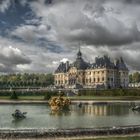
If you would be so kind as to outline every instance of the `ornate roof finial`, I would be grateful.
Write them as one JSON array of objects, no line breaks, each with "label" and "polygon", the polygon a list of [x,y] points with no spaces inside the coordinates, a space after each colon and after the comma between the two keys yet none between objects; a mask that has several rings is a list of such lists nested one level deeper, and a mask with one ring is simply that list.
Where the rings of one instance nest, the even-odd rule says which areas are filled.
[{"label": "ornate roof finial", "polygon": [[79,44],[79,50],[77,54],[77,58],[81,58],[82,56],[80,45],[80,42]]},{"label": "ornate roof finial", "polygon": [[79,53],[81,51],[80,42],[79,44]]}]

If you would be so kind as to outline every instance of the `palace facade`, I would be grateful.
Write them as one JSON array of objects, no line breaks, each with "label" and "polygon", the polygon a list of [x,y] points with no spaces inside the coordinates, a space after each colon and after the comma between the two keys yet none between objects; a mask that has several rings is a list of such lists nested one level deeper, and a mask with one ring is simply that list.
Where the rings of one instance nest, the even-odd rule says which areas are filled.
[{"label": "palace facade", "polygon": [[104,89],[111,88],[118,88],[122,87],[123,88],[127,88],[129,83],[129,77],[128,79],[129,71],[127,67],[128,66],[126,66],[122,57],[118,59],[116,59],[113,63],[111,60],[108,56],[98,57],[95,58],[95,62],[93,63],[89,63],[84,60],[81,53],[80,49],[79,49],[76,60],[72,63],[71,64],[67,61],[66,63],[62,62],[60,64],[56,70],[54,74],[55,84],[56,87],[67,88],[106,88]]}]

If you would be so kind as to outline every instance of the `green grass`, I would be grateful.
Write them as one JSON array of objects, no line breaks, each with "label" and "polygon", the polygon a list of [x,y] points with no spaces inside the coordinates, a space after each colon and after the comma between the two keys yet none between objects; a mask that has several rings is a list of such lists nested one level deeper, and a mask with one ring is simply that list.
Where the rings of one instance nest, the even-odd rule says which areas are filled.
[{"label": "green grass", "polygon": [[[44,96],[18,96],[18,99],[16,100],[44,100]],[[11,97],[9,96],[0,96],[0,100],[13,100],[9,98]]]},{"label": "green grass", "polygon": [[19,100],[44,100],[44,96],[19,96]]},{"label": "green grass", "polygon": [[[99,100],[103,100],[101,101],[110,100],[140,100],[140,95],[139,97],[133,96],[74,96],[72,97],[68,97],[72,100],[96,100],[94,101]],[[41,96],[18,96],[18,100],[44,100],[44,96],[40,95]],[[0,100],[10,100],[10,96],[0,96]]]},{"label": "green grass", "polygon": [[[132,137],[116,137],[102,138],[88,138],[86,139],[87,138],[83,139],[78,139],[81,140],[140,140],[140,136],[134,136]],[[76,140],[78,140],[77,138]],[[73,138],[73,140],[74,140],[74,139]]]},{"label": "green grass", "polygon": [[70,99],[75,100],[140,100],[140,95],[139,97],[133,96],[72,96],[74,97],[70,97]]},{"label": "green grass", "polygon": [[1,100],[10,99],[10,96],[0,96],[0,98]]}]

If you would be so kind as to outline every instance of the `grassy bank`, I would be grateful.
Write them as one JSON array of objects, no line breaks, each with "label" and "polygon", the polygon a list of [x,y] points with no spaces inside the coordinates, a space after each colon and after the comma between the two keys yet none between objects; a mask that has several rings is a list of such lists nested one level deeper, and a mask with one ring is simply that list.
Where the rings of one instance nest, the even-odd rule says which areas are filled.
[{"label": "grassy bank", "polygon": [[[75,139],[78,140],[140,140],[140,136],[132,136],[130,137],[115,137],[101,138],[88,138],[86,139],[87,138],[83,139]],[[73,138],[73,140],[74,140],[74,139]]]},{"label": "grassy bank", "polygon": [[[17,100],[44,100],[44,96],[18,96],[18,99]],[[0,100],[12,100],[12,99],[10,99],[10,96],[0,96]],[[14,99],[13,99],[14,100]]]},{"label": "grassy bank", "polygon": [[78,95],[81,96],[140,96],[140,89],[138,88],[134,89],[114,89],[102,90],[88,89],[84,89],[79,91]]},{"label": "grassy bank", "polygon": [[133,96],[73,96],[75,97],[70,97],[71,100],[140,100],[140,95],[139,97]]},{"label": "grassy bank", "polygon": [[[68,97],[72,100],[91,100],[95,101],[102,100],[100,101],[113,100],[132,100],[130,101],[136,100],[140,100],[140,97],[132,96],[123,97],[121,96],[116,97],[104,96],[100,97],[102,96],[76,96],[72,97]],[[44,97],[45,96],[18,96],[18,99],[16,100],[45,100]],[[10,97],[11,96],[0,96],[0,100],[11,100]]]},{"label": "grassy bank", "polygon": [[[140,89],[118,89],[102,90],[89,89],[85,90],[80,90],[78,94],[78,95],[68,97],[72,100],[140,100]],[[50,99],[51,96],[56,96],[58,95],[58,91],[53,91],[55,92],[49,91],[41,91],[37,90],[33,91],[24,91],[20,90],[10,91],[7,90],[7,91],[0,90],[0,99],[10,99],[12,95],[13,94],[14,94],[12,98],[13,99],[15,99],[15,96],[17,96],[17,99],[20,100],[46,100]]]}]

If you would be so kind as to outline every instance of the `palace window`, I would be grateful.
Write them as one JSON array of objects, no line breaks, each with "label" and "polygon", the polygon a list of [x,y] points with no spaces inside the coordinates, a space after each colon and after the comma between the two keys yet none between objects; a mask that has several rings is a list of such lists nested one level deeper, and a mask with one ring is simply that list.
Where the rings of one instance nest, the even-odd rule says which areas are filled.
[{"label": "palace window", "polygon": [[104,81],[104,77],[102,77],[102,81]]},{"label": "palace window", "polygon": [[91,77],[89,80],[89,83],[91,83]]}]

